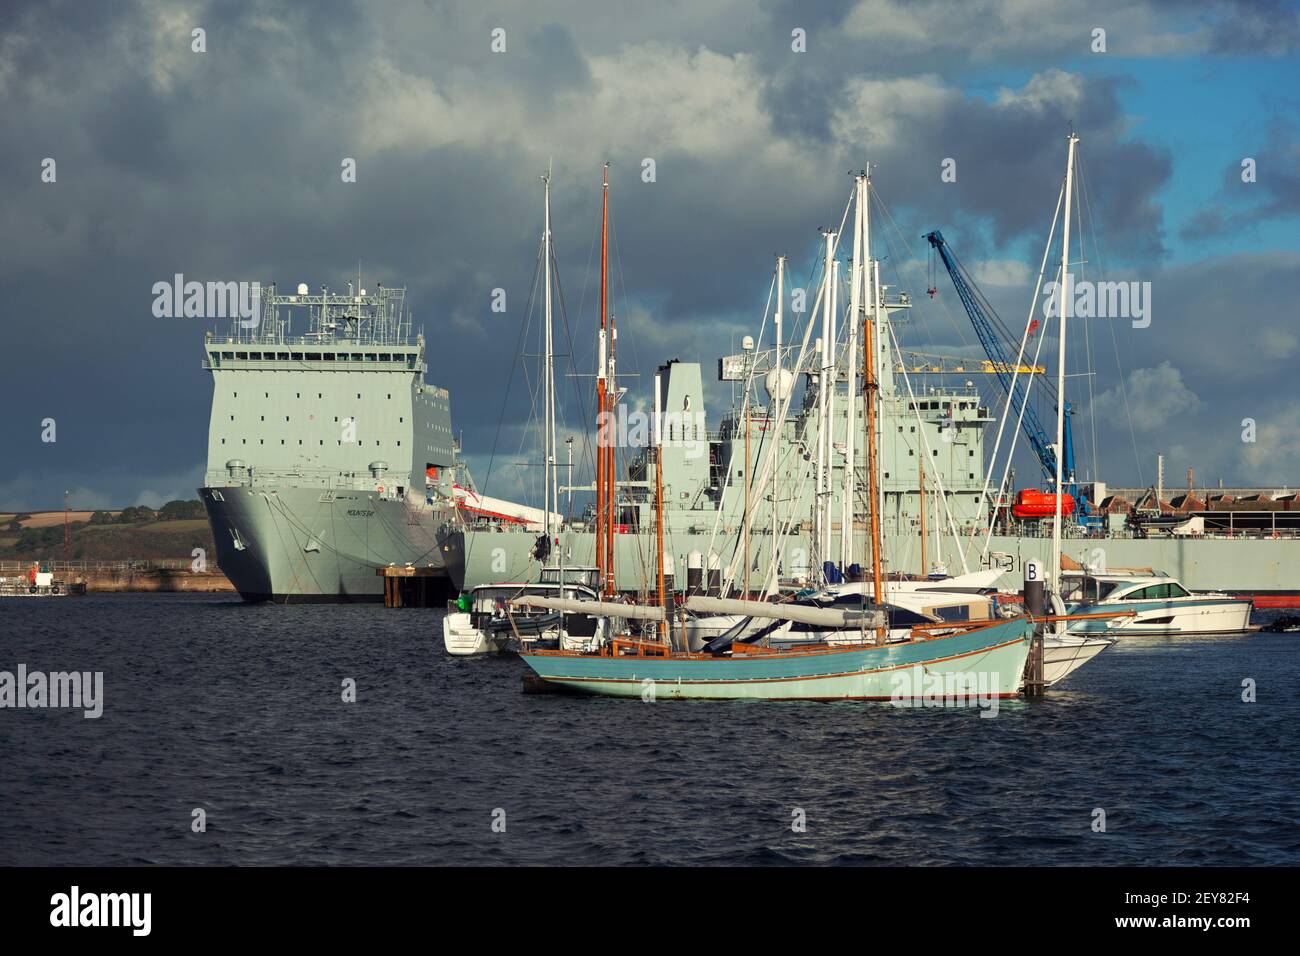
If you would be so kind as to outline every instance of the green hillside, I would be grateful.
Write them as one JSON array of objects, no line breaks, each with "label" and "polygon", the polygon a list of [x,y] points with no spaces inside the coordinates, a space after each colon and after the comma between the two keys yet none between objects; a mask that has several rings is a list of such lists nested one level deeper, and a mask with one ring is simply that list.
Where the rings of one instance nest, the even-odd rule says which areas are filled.
[{"label": "green hillside", "polygon": [[[82,519],[68,522],[69,540],[67,554],[70,560],[129,560],[190,559],[194,547],[204,548],[210,556],[215,553],[210,529],[201,502],[195,501],[170,501],[159,510],[136,506],[117,512],[97,511]],[[64,556],[64,526],[61,513],[30,514],[7,512],[0,515],[0,559],[37,560],[47,559],[62,560]]]}]

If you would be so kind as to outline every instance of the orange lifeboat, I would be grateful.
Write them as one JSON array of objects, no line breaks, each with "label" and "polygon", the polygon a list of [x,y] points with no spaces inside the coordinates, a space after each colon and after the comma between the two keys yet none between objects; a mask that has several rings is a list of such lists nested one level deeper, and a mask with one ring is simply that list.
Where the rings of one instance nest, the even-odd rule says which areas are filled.
[{"label": "orange lifeboat", "polygon": [[[1017,494],[1012,509],[1013,517],[1024,519],[1035,519],[1054,516],[1056,505],[1056,495],[1034,489],[1021,489]],[[1071,514],[1074,510],[1074,500],[1070,494],[1060,494],[1062,514]]]}]

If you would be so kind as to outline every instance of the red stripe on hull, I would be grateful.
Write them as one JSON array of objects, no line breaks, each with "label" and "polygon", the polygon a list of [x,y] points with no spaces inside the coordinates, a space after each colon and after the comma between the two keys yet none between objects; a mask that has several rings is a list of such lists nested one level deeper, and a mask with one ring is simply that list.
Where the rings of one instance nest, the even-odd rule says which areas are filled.
[{"label": "red stripe on hull", "polygon": [[1257,609],[1300,609],[1300,594],[1252,594],[1245,592],[1234,592],[1234,596],[1245,598],[1249,598]]}]

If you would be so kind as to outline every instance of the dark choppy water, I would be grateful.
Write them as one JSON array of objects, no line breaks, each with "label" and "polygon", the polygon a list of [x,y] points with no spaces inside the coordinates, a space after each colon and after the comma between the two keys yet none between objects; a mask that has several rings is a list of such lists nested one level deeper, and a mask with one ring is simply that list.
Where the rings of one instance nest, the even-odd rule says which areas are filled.
[{"label": "dark choppy water", "polygon": [[[1116,645],[1039,703],[1005,702],[997,719],[981,719],[972,711],[900,710],[887,705],[634,702],[522,695],[518,659],[451,661],[441,649],[440,612],[369,607],[251,606],[221,596],[93,595],[81,599],[0,601],[0,670],[104,670],[106,711],[99,721],[68,711],[0,710],[0,864],[622,864],[629,863],[1300,864],[1300,634],[1190,640],[1140,639]],[[341,702],[341,680],[356,679],[358,703]],[[207,810],[207,833],[191,833],[191,810]],[[1258,703],[1241,702],[1241,681],[1257,680]],[[1105,809],[1107,833],[1092,832],[1093,808]],[[790,830],[794,807],[807,813],[806,833]],[[505,810],[506,833],[491,830],[496,808]]]}]

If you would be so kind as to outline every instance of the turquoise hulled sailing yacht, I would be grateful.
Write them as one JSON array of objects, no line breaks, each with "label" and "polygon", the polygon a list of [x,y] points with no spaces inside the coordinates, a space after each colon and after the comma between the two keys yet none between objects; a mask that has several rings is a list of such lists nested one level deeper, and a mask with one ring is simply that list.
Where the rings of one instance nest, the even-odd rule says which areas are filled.
[{"label": "turquoise hulled sailing yacht", "polygon": [[1018,695],[1034,625],[1029,616],[1015,619],[984,624],[930,638],[919,627],[908,641],[878,645],[870,642],[874,632],[868,628],[865,642],[843,645],[820,645],[789,651],[775,651],[738,643],[719,655],[670,651],[667,644],[641,641],[613,642],[594,654],[539,650],[521,655],[540,680],[569,691],[620,697],[646,697],[648,690],[657,699],[716,699],[911,701],[947,694],[956,687],[967,697],[1006,698]]},{"label": "turquoise hulled sailing yacht", "polygon": [[[723,602],[738,620],[735,633],[709,642],[702,653],[691,652],[685,634],[675,650],[663,580],[661,438],[656,428],[654,464],[655,506],[660,519],[658,550],[658,606],[648,607],[524,595],[510,602],[515,606],[654,623],[652,633],[615,638],[588,652],[535,648],[520,654],[541,682],[571,691],[612,696],[682,699],[851,700],[909,701],[953,694],[984,699],[1018,695],[1035,623],[1027,616],[995,621],[919,623],[904,634],[892,633],[883,607],[880,527],[876,508],[870,507],[872,581],[875,599],[869,606],[864,592],[858,609],[744,600]],[[813,624],[828,640],[783,651],[744,635],[755,617]],[[827,235],[827,266],[822,299],[826,304],[825,360],[818,376],[819,403],[827,406],[840,378],[833,359],[834,234]],[[875,362],[863,361],[861,390],[871,501],[877,501]],[[854,306],[862,301],[856,292],[866,273],[862,261],[866,175],[858,177],[853,270]],[[850,308],[854,344],[860,327],[866,355],[872,355],[873,324],[864,308]],[[824,532],[831,528],[830,496],[822,495],[817,521]],[[717,611],[711,599],[695,597],[686,602],[687,610]],[[857,377],[850,362],[848,402],[857,400]],[[819,453],[829,457],[831,446],[822,440]],[[820,419],[823,433],[829,422],[829,412]]]}]

